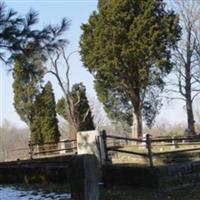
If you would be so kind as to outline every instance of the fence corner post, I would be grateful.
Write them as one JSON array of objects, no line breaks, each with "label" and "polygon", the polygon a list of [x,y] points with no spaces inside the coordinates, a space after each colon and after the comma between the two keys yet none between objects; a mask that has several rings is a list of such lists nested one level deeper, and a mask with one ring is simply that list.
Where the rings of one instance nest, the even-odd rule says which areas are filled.
[{"label": "fence corner post", "polygon": [[100,146],[101,156],[102,164],[106,163],[109,159],[108,157],[107,144],[107,137],[105,129],[104,131],[103,129],[100,133]]},{"label": "fence corner post", "polygon": [[177,137],[175,135],[174,140],[174,145],[175,149],[178,148],[179,148]]},{"label": "fence corner post", "polygon": [[147,134],[146,137],[146,145],[148,153],[149,163],[150,167],[151,167],[155,166],[153,164],[153,157],[152,151],[151,147],[152,149],[151,142],[151,137],[150,139],[151,135],[149,134]]},{"label": "fence corner post", "polygon": [[29,148],[29,158],[32,159],[33,159],[33,144],[32,146],[31,142],[30,140],[28,144]]},{"label": "fence corner post", "polygon": [[99,200],[99,184],[98,186],[99,180],[99,170],[98,163],[97,159],[95,155],[83,154],[81,155],[77,155],[73,156],[71,160],[69,162],[69,180],[71,192],[71,196],[73,200]]}]

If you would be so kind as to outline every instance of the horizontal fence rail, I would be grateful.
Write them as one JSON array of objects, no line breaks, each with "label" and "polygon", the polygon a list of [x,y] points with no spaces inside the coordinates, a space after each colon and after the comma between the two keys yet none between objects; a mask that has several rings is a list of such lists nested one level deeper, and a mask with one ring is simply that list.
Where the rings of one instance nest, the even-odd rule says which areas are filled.
[{"label": "horizontal fence rail", "polygon": [[[102,137],[104,141],[106,152],[106,157],[108,160],[109,156],[109,152],[114,152],[125,153],[125,154],[141,156],[143,158],[147,158],[149,161],[149,166],[153,168],[154,164],[153,159],[156,157],[166,155],[172,156],[176,154],[194,152],[200,151],[200,137],[198,134],[197,136],[181,137],[180,136],[171,138],[155,138],[150,136],[152,135],[147,134],[145,138],[131,138],[123,137],[119,136],[107,135],[105,131],[104,131],[102,135]],[[146,150],[146,152],[142,152],[129,150],[125,150],[123,149],[125,145],[124,145],[127,141],[132,142],[134,143],[128,145],[131,146],[144,147],[142,151]],[[166,144],[167,146],[171,146],[174,147],[174,150],[160,152],[156,152],[152,150],[155,148],[162,147]],[[110,142],[111,146],[109,146],[109,140],[113,139],[111,140],[114,140]],[[187,146],[181,149],[180,150],[180,146]],[[123,145],[119,143],[122,141]],[[116,144],[117,140],[119,142]]]},{"label": "horizontal fence rail", "polygon": [[53,142],[39,143],[28,143],[33,146],[38,145],[48,145],[61,143],[65,143],[76,142],[76,140],[62,140],[64,141],[60,141],[56,143],[57,142]]},{"label": "horizontal fence rail", "polygon": [[186,142],[190,141],[188,142],[196,141],[200,141],[200,137],[194,136],[196,137],[179,137],[175,138],[177,137],[167,139],[153,138],[152,137],[151,142],[171,142],[175,141],[179,142],[183,141],[181,142],[185,141],[184,142],[188,141]]},{"label": "horizontal fence rail", "polygon": [[55,142],[39,143],[29,143],[29,154],[31,159],[32,159],[36,156],[49,156],[57,154],[59,154],[74,153],[75,155],[77,148],[77,144],[76,140],[67,140],[63,141],[60,141],[56,143]]},{"label": "horizontal fence rail", "polygon": [[145,142],[147,141],[139,138],[128,138],[116,136],[108,135],[106,135],[106,138],[110,138],[120,140],[132,141],[139,142]]},{"label": "horizontal fence rail", "polygon": [[110,150],[117,152],[125,153],[134,155],[145,156],[143,157],[148,157],[148,155],[144,153],[142,153],[131,151],[124,150],[116,149],[108,148],[108,152]]},{"label": "horizontal fence rail", "polygon": [[189,149],[185,149],[173,151],[169,151],[163,152],[154,153],[154,157],[155,156],[163,155],[173,153],[178,153],[187,152],[196,151],[200,150],[200,148],[191,148]]},{"label": "horizontal fence rail", "polygon": [[66,151],[64,150],[69,151],[77,148],[75,147],[73,148],[66,148],[60,149],[50,150],[37,152],[33,153],[33,155],[37,155],[47,153],[53,153],[55,152]]}]

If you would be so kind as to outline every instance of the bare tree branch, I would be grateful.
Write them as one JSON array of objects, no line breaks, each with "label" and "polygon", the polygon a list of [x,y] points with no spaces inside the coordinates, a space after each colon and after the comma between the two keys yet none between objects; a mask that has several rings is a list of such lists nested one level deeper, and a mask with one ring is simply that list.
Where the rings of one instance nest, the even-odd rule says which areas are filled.
[{"label": "bare tree branch", "polygon": [[198,91],[192,98],[192,103],[196,97],[200,94],[200,91]]},{"label": "bare tree branch", "polygon": [[[177,0],[176,2],[177,8],[180,14],[180,18],[181,20],[183,33],[182,38],[178,46],[175,50],[173,57],[174,57],[175,68],[174,69],[177,83],[173,83],[174,86],[178,85],[177,87],[180,94],[182,98],[177,97],[176,99],[180,99],[185,101],[186,106],[188,129],[195,133],[194,122],[193,109],[192,104],[195,98],[199,95],[200,91],[200,54],[196,53],[199,51],[200,43],[200,36],[199,32],[200,28],[200,5],[196,1],[192,0],[188,1],[189,0]],[[177,94],[177,89],[172,88],[171,91]]]}]

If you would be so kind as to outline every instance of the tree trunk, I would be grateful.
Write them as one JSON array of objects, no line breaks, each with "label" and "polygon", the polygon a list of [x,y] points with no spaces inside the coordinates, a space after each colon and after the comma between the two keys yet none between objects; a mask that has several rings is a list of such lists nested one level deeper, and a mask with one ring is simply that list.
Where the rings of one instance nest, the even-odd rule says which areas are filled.
[{"label": "tree trunk", "polygon": [[193,110],[192,104],[191,89],[191,77],[189,72],[187,72],[191,70],[190,69],[186,69],[187,73],[186,74],[186,84],[185,89],[186,105],[187,121],[187,123],[188,129],[191,134],[195,134],[195,128],[194,123],[195,123],[194,119]]},{"label": "tree trunk", "polygon": [[191,29],[188,30],[187,41],[187,61],[185,65],[185,91],[186,105],[187,119],[188,129],[191,134],[195,134],[194,119],[192,104],[191,89],[191,60],[192,56],[191,45]]},{"label": "tree trunk", "polygon": [[187,99],[186,103],[187,117],[188,130],[189,130],[191,134],[195,134],[195,129],[194,122],[195,124],[194,118],[192,105],[192,101],[188,99]]},{"label": "tree trunk", "polygon": [[69,130],[68,135],[68,139],[71,140],[76,140],[77,138],[77,131],[73,124],[69,123],[69,127],[68,132]]},{"label": "tree trunk", "polygon": [[76,140],[77,139],[77,135],[76,135],[78,131],[78,125],[76,120],[75,115],[74,105],[72,100],[70,96],[70,95],[67,94],[69,93],[65,94],[65,110],[67,118],[67,119],[69,126],[69,130],[68,139],[72,140]]},{"label": "tree trunk", "polygon": [[140,109],[139,111],[134,109],[133,114],[133,120],[132,131],[132,135],[133,139],[135,137],[142,137],[142,119]]},{"label": "tree trunk", "polygon": [[141,105],[140,94],[139,89],[134,89],[131,94],[131,100],[133,107],[133,116],[132,133],[132,137],[142,137],[142,122],[141,109]]}]

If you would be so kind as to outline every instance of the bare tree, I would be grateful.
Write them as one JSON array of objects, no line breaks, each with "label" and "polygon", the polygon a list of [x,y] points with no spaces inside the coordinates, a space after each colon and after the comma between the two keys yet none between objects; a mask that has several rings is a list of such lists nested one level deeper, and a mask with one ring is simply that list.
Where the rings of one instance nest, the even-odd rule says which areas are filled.
[{"label": "bare tree", "polygon": [[175,50],[174,55],[174,64],[175,62],[174,74],[177,80],[172,84],[173,88],[168,90],[168,91],[176,93],[176,98],[185,101],[185,105],[187,116],[188,131],[193,134],[195,134],[195,123],[193,111],[193,107],[192,107],[194,99],[200,94],[200,30],[199,32],[200,26],[200,6],[196,0],[177,0],[176,3],[178,11],[180,15],[182,30],[183,34],[178,46]]},{"label": "bare tree", "polygon": [[[67,56],[66,55],[64,48],[61,48],[60,50],[56,52],[55,57],[52,57],[50,54],[51,68],[47,72],[53,74],[56,78],[61,89],[63,93],[63,96],[65,100],[65,112],[67,117],[69,128],[69,139],[76,139],[76,134],[78,129],[78,125],[76,120],[74,103],[70,95],[70,86],[69,73],[70,69],[69,60],[70,56],[76,52],[78,51],[75,51],[71,53]],[[61,76],[60,74],[59,65],[59,61],[61,58],[63,59],[65,67],[66,67],[65,77],[65,81],[63,81]]]}]

